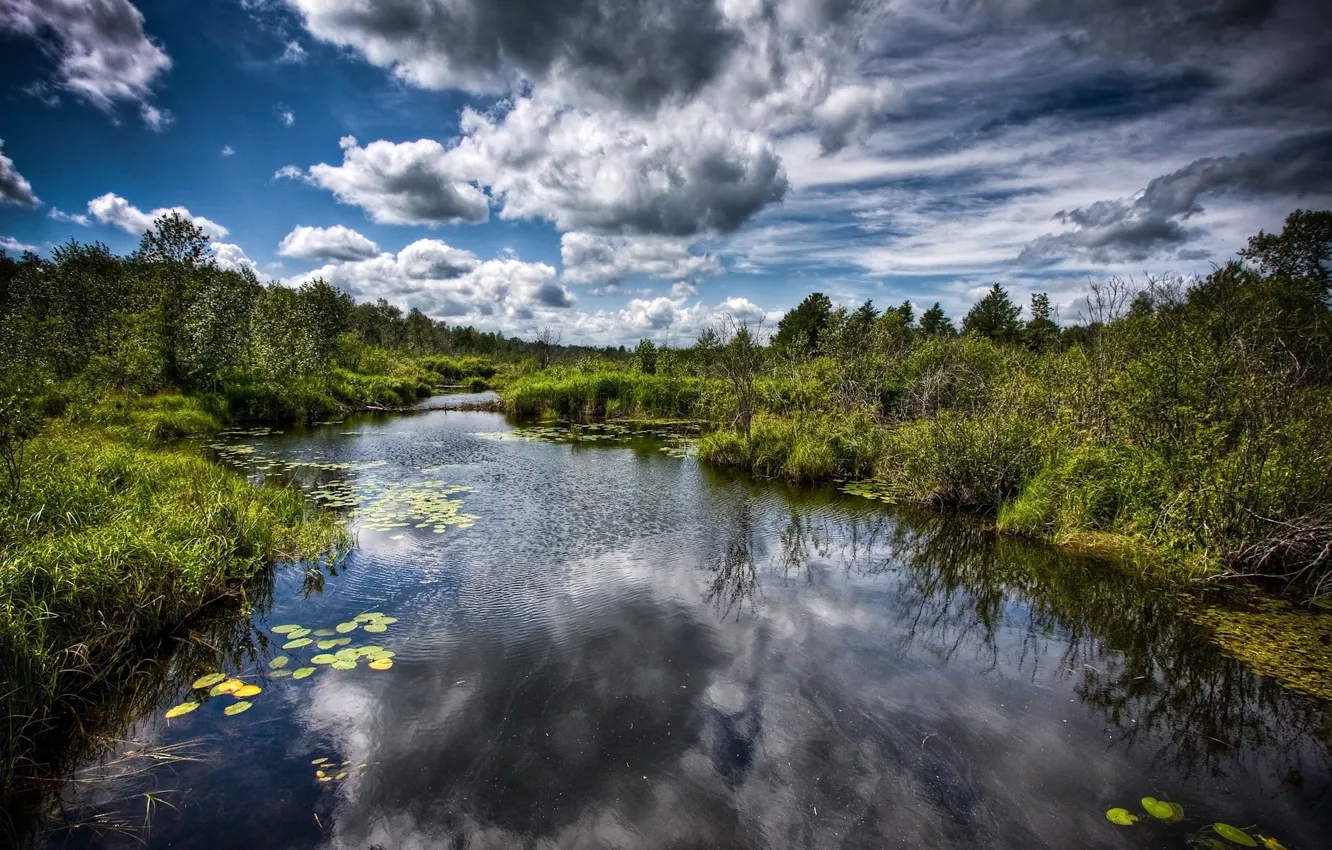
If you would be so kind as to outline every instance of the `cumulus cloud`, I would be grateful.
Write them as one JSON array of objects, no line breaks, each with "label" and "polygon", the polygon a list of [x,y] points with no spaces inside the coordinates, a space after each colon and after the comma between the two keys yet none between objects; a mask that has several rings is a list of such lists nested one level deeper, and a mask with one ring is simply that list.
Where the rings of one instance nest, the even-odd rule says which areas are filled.
[{"label": "cumulus cloud", "polygon": [[329,264],[287,281],[295,285],[318,277],[360,298],[384,297],[401,305],[418,307],[436,318],[469,316],[484,317],[494,322],[530,320],[540,312],[569,308],[574,302],[573,296],[558,282],[555,268],[543,263],[530,263],[511,258],[481,260],[472,253],[454,248],[439,240],[421,239],[405,247],[396,254],[383,253],[371,258]]},{"label": "cumulus cloud", "polygon": [[721,272],[721,266],[715,256],[691,254],[685,242],[667,237],[613,237],[581,232],[569,232],[561,236],[561,258],[564,280],[573,283],[619,282],[631,275],[638,274],[660,279],[690,279]]},{"label": "cumulus cloud", "polygon": [[90,223],[88,216],[83,214],[71,214],[54,207],[47,214],[52,220],[63,222],[77,224],[81,226],[88,226]]},{"label": "cumulus cloud", "polygon": [[204,217],[192,215],[185,207],[158,208],[145,212],[135,207],[125,199],[113,193],[107,193],[89,201],[87,206],[89,214],[100,223],[113,226],[131,234],[139,235],[150,229],[157,218],[175,212],[190,220],[212,239],[223,239],[230,233],[226,228]]},{"label": "cumulus cloud", "polygon": [[144,31],[142,13],[128,0],[90,0],[83,2],[68,0],[5,0],[0,6],[0,29],[8,29],[39,41],[44,51],[56,61],[56,87],[105,111],[111,112],[118,101],[139,104],[144,121],[154,129],[160,129],[170,122],[169,114],[154,107],[149,103],[156,80],[172,67],[170,58]]},{"label": "cumulus cloud", "polygon": [[290,127],[294,125],[295,121],[294,111],[289,107],[284,104],[279,104],[274,107],[275,114],[279,122],[285,126]]},{"label": "cumulus cloud", "polygon": [[488,199],[482,191],[459,176],[451,167],[446,149],[439,143],[426,139],[398,144],[378,140],[362,148],[353,136],[340,139],[344,162],[338,166],[321,163],[312,166],[304,173],[293,166],[284,166],[275,177],[298,178],[332,192],[339,202],[360,207],[377,223],[410,225],[434,225],[452,222],[479,222],[488,219]]},{"label": "cumulus cloud", "polygon": [[272,279],[259,268],[256,262],[247,256],[243,249],[239,246],[231,243],[213,242],[211,246],[213,250],[217,266],[223,270],[238,271],[250,271],[260,282],[267,282]]},{"label": "cumulus cloud", "polygon": [[40,250],[39,246],[21,242],[13,237],[7,236],[0,238],[0,250],[15,254],[21,254],[28,251],[35,252]]},{"label": "cumulus cloud", "polygon": [[30,182],[19,173],[12,159],[3,154],[4,139],[0,139],[0,203],[4,203],[33,208],[38,207],[42,203],[34,193]]},{"label": "cumulus cloud", "polygon": [[289,233],[278,246],[277,253],[282,256],[306,260],[353,260],[371,258],[379,253],[379,248],[375,243],[355,230],[339,225],[326,228],[298,226]]},{"label": "cumulus cloud", "polygon": [[301,46],[299,42],[293,40],[287,42],[283,53],[278,60],[280,63],[293,64],[299,64],[305,62],[308,57],[307,51]]}]

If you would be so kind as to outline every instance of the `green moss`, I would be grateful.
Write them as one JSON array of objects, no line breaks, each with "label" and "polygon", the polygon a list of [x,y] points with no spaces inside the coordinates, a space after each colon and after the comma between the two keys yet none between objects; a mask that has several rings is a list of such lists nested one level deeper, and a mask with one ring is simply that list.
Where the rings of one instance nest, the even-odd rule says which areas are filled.
[{"label": "green moss", "polygon": [[1258,674],[1273,678],[1287,688],[1332,702],[1332,615],[1313,612],[1284,601],[1250,591],[1241,598],[1226,605],[1205,605],[1196,601],[1185,608],[1190,619],[1210,630],[1225,653],[1246,663]]}]

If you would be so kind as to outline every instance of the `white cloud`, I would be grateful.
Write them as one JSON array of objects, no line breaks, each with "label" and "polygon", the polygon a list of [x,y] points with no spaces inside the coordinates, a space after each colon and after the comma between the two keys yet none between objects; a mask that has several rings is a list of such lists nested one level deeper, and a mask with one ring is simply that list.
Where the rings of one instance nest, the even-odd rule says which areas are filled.
[{"label": "white cloud", "polygon": [[287,42],[283,54],[278,58],[279,63],[298,64],[305,62],[308,57],[307,51],[301,46],[299,42],[293,40]]},{"label": "white cloud", "polygon": [[81,226],[87,226],[91,223],[87,215],[81,214],[70,214],[53,207],[47,215],[52,219],[57,221],[77,224]]},{"label": "white cloud", "polygon": [[0,203],[5,203],[34,208],[40,205],[41,201],[33,192],[30,182],[19,173],[12,159],[2,153],[4,140],[0,138]]},{"label": "white cloud", "polygon": [[274,107],[275,113],[280,123],[287,127],[293,126],[295,122],[295,118],[294,111],[289,107],[284,104],[279,104]]},{"label": "white cloud", "polygon": [[5,237],[0,237],[0,248],[13,254],[21,254],[27,251],[36,252],[40,250],[39,246],[23,243],[12,237],[7,236]]},{"label": "white cloud", "polygon": [[128,0],[98,0],[94,2],[71,2],[67,0],[5,0],[0,6],[0,29],[8,29],[38,40],[57,61],[57,87],[109,113],[118,101],[140,104],[142,118],[155,130],[169,122],[167,114],[149,105],[154,83],[171,67],[171,59],[144,31],[142,13]]},{"label": "white cloud", "polygon": [[235,155],[235,150],[229,145],[225,145],[221,151],[221,157],[229,157]]},{"label": "white cloud", "polygon": [[361,147],[353,136],[340,139],[344,162],[339,166],[321,163],[311,166],[305,175],[291,165],[277,171],[276,177],[300,177],[312,184],[331,191],[340,202],[361,207],[375,221],[380,223],[433,225],[460,221],[479,222],[488,219],[488,200],[484,193],[460,177],[450,168],[447,151],[439,143],[426,139],[398,144],[380,141]]},{"label": "white cloud", "polygon": [[318,277],[360,298],[385,298],[404,307],[417,307],[436,318],[476,317],[505,327],[564,312],[575,301],[567,289],[558,283],[556,269],[544,263],[530,263],[510,258],[485,260],[435,239],[422,239],[408,245],[396,254],[384,253],[372,258],[329,264],[285,281],[295,286]]},{"label": "white cloud", "polygon": [[229,231],[224,227],[206,218],[193,215],[183,207],[159,208],[145,212],[133,206],[125,199],[113,193],[108,193],[88,201],[88,212],[100,223],[113,226],[132,234],[139,235],[150,229],[157,218],[173,212],[177,213],[190,220],[212,239],[221,239],[226,237]]},{"label": "white cloud", "polygon": [[299,180],[303,182],[312,182],[299,167],[292,165],[285,165],[278,169],[274,174],[274,179],[286,179]]},{"label": "white cloud", "polygon": [[161,110],[151,104],[145,103],[140,106],[140,113],[143,120],[148,127],[155,132],[162,132],[175,121],[174,115],[168,110]]},{"label": "white cloud", "polygon": [[561,236],[561,258],[564,280],[573,283],[618,282],[631,275],[639,274],[660,279],[689,279],[720,273],[721,267],[715,256],[690,254],[686,242],[668,237],[612,237],[580,232],[569,232]]},{"label": "white cloud", "polygon": [[379,248],[375,243],[355,230],[339,225],[327,228],[297,226],[282,241],[277,250],[278,255],[306,260],[353,260],[371,258],[379,253]]},{"label": "white cloud", "polygon": [[238,271],[248,270],[254,274],[256,278],[262,282],[268,282],[272,278],[259,268],[256,262],[249,258],[240,246],[231,243],[213,242],[211,246],[215,255],[217,266],[223,270]]}]

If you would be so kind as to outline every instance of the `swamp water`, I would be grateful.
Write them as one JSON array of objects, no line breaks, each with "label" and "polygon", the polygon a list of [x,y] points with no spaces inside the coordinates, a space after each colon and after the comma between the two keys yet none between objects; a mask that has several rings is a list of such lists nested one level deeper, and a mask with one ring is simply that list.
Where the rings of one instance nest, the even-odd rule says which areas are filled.
[{"label": "swamp water", "polygon": [[159,664],[116,753],[77,772],[44,834],[45,847],[300,848],[720,847],[1163,848],[1237,846],[1208,824],[1222,822],[1293,849],[1332,847],[1332,713],[1319,701],[1291,693],[1224,656],[1154,589],[1107,566],[830,490],[800,490],[714,473],[654,434],[594,431],[572,444],[543,429],[516,430],[499,414],[429,408],[411,415],[366,416],[284,433],[232,433],[213,447],[223,459],[259,478],[295,482],[326,504],[348,511],[359,545],[342,563],[321,569],[288,564],[250,592],[246,611],[199,625]]}]

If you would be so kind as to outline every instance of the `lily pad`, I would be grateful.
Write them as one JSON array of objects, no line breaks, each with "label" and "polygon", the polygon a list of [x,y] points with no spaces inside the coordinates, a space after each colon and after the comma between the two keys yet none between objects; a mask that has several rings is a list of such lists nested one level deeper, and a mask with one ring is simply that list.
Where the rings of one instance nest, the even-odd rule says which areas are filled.
[{"label": "lily pad", "polygon": [[398,622],[398,619],[393,617],[381,617],[383,616],[377,618],[377,622],[381,624],[388,625],[393,624]]},{"label": "lily pad", "polygon": [[185,702],[170,709],[165,713],[165,717],[169,719],[181,716],[189,713],[195,710],[199,707],[200,703],[191,701]]},{"label": "lily pad", "polygon": [[369,662],[368,666],[372,669],[377,670],[385,670],[390,669],[393,665],[393,660],[386,658],[381,658]]},{"label": "lily pad", "polygon": [[224,710],[224,714],[231,716],[241,713],[252,707],[252,703],[247,701],[241,701],[228,706]]},{"label": "lily pad", "polygon": [[348,670],[353,669],[357,666],[354,660],[337,659],[329,665],[335,669],[344,670]]},{"label": "lily pad", "polygon": [[242,687],[233,692],[232,696],[239,699],[256,695],[262,692],[261,686],[250,684]]},{"label": "lily pad", "polygon": [[312,640],[309,638],[299,638],[285,643],[282,648],[286,650],[296,649],[311,644]]},{"label": "lily pad", "polygon": [[304,667],[294,671],[292,675],[293,679],[303,679],[313,674],[317,670],[313,667]]},{"label": "lily pad", "polygon": [[345,779],[348,775],[348,773],[344,771],[334,776],[334,780],[341,780]]},{"label": "lily pad", "polygon": [[214,673],[203,676],[195,680],[191,686],[194,689],[199,689],[210,688],[226,679],[225,674],[219,673]]},{"label": "lily pad", "polygon": [[324,639],[316,642],[316,646],[320,649],[325,650],[330,649],[338,645],[339,641],[335,639]]},{"label": "lily pad", "polygon": [[313,656],[310,660],[314,664],[330,664],[338,658],[331,654],[324,653]]},{"label": "lily pad", "polygon": [[335,635],[336,633],[333,629],[318,629],[313,632],[314,635],[320,637],[329,637]]},{"label": "lily pad", "polygon": [[209,692],[211,696],[217,696],[223,694],[232,693],[242,687],[246,684],[241,680],[232,678],[224,681],[211,688]]},{"label": "lily pad", "polygon": [[387,626],[376,622],[368,624],[362,627],[364,631],[371,633],[381,633],[387,631]]},{"label": "lily pad", "polygon": [[1106,813],[1106,817],[1110,822],[1120,826],[1130,826],[1140,819],[1122,807],[1110,808]]},{"label": "lily pad", "polygon": [[302,627],[288,633],[289,638],[301,638],[310,634],[312,630]]},{"label": "lily pad", "polygon": [[273,627],[271,631],[277,634],[286,634],[304,628],[297,624],[287,624]]},{"label": "lily pad", "polygon": [[281,670],[273,671],[270,675],[271,678],[281,678],[290,677],[292,674],[290,670],[285,670]]},{"label": "lily pad", "polygon": [[335,628],[336,632],[345,634],[356,629],[358,625],[356,622],[345,622],[338,624]]},{"label": "lily pad", "polygon": [[313,765],[319,765],[329,761],[328,757],[320,757],[315,759],[310,763]]},{"label": "lily pad", "polygon": [[279,669],[284,667],[289,663],[290,659],[286,656],[279,656],[270,660],[269,665],[271,669]]},{"label": "lily pad", "polygon": [[1248,847],[1258,847],[1257,842],[1245,832],[1228,824],[1217,822],[1212,825],[1213,830],[1222,837],[1236,844]]},{"label": "lily pad", "polygon": [[335,645],[342,646],[348,645],[352,642],[350,637],[342,637],[335,640]]},{"label": "lily pad", "polygon": [[1163,820],[1167,820],[1173,817],[1174,811],[1169,803],[1158,800],[1152,797],[1145,797],[1141,799],[1142,807],[1148,814],[1155,818]]}]

